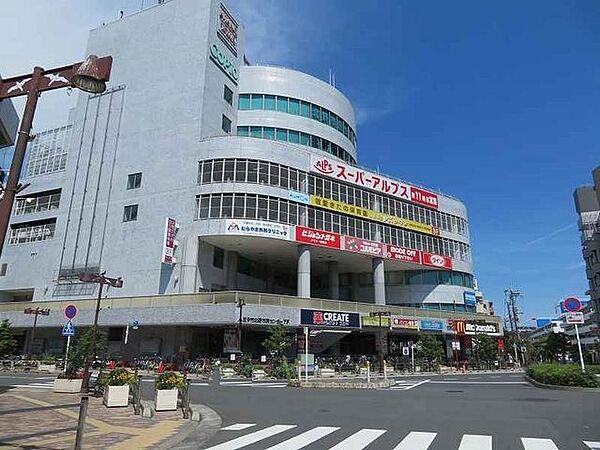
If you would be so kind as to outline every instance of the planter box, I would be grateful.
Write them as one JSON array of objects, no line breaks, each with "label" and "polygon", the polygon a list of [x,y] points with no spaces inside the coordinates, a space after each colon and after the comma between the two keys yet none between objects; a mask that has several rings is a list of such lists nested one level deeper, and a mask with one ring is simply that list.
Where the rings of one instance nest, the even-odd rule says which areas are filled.
[{"label": "planter box", "polygon": [[124,407],[128,406],[129,400],[129,385],[122,386],[106,386],[104,389],[103,402],[105,406],[110,407]]},{"label": "planter box", "polygon": [[324,378],[326,378],[335,377],[336,373],[334,369],[330,368],[322,368],[324,369],[320,369],[320,376]]},{"label": "planter box", "polygon": [[54,383],[53,392],[60,393],[79,393],[81,390],[83,379],[63,379],[55,378]]},{"label": "planter box", "polygon": [[226,378],[229,377],[233,377],[235,376],[235,372],[233,368],[222,368],[221,371],[222,376]]},{"label": "planter box", "polygon": [[252,370],[252,378],[255,379],[261,379],[266,377],[266,373],[263,369]]},{"label": "planter box", "polygon": [[171,411],[177,409],[178,390],[176,387],[175,389],[161,390],[156,389],[155,402],[155,411]]},{"label": "planter box", "polygon": [[46,364],[40,363],[38,366],[38,370],[41,371],[45,372],[54,373],[56,370],[56,365],[54,364]]}]

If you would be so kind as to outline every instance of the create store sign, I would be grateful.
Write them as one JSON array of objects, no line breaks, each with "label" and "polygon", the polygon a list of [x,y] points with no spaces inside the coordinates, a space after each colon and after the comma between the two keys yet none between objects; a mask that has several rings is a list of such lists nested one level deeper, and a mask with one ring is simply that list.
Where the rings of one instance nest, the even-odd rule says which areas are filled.
[{"label": "create store sign", "polygon": [[331,232],[314,229],[297,225],[295,231],[295,238],[297,242],[330,248],[340,249],[341,245],[341,235]]},{"label": "create store sign", "polygon": [[374,173],[324,157],[320,157],[316,155],[311,155],[311,171],[344,182],[374,190],[381,193],[395,197],[434,209],[438,209],[439,205],[438,195],[427,191]]},{"label": "create store sign", "polygon": [[306,309],[301,309],[301,324],[307,326],[329,327],[336,328],[360,328],[360,318],[359,314],[342,312]]},{"label": "create store sign", "polygon": [[250,220],[226,220],[226,234],[247,235],[290,240],[290,226],[271,222],[256,221]]}]

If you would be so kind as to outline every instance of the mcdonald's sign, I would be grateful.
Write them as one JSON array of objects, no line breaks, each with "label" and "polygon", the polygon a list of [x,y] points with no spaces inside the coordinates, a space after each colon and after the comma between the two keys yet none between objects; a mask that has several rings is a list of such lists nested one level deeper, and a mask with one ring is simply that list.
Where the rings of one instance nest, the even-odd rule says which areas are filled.
[{"label": "mcdonald's sign", "polygon": [[466,332],[466,322],[464,321],[458,320],[454,320],[453,323],[453,327],[454,331],[458,334],[465,334]]}]

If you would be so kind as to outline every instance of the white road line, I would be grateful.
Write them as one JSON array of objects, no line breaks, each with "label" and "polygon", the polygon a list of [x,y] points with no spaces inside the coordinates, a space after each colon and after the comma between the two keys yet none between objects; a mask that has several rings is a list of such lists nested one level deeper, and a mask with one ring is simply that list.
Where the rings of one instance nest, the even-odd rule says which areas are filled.
[{"label": "white road line", "polygon": [[492,436],[478,435],[471,435],[465,434],[463,436],[458,450],[492,450]]},{"label": "white road line", "polygon": [[297,450],[303,448],[316,441],[338,430],[340,427],[316,427],[312,429],[269,448],[266,450]]},{"label": "white road line", "polygon": [[45,389],[53,389],[53,385],[30,384],[19,384],[17,385],[12,385],[9,387],[20,388],[26,388]]},{"label": "white road line", "polygon": [[468,381],[431,381],[432,384],[471,384],[492,385],[525,385],[529,384],[528,382],[504,381]]},{"label": "white road line", "polygon": [[586,441],[582,442],[588,447],[593,450],[599,450],[600,448],[600,442]]},{"label": "white road line", "polygon": [[469,380],[473,380],[480,379],[483,377],[468,377]]},{"label": "white road line", "polygon": [[208,386],[211,384],[203,382],[198,382],[200,383],[190,383],[191,385],[196,386]]},{"label": "white road line", "polygon": [[257,424],[243,423],[238,423],[240,424],[235,424],[225,427],[221,428],[221,431],[238,431],[246,429],[254,426]]},{"label": "white road line", "polygon": [[430,382],[430,379],[428,379],[420,382],[407,387],[406,388],[405,390],[409,390],[419,386],[426,383]]},{"label": "white road line", "polygon": [[329,450],[360,450],[368,446],[371,442],[375,441],[378,437],[385,433],[388,430],[376,429],[362,429],[342,441]]},{"label": "white road line", "polygon": [[285,387],[288,385],[285,383],[254,383],[256,384],[252,384],[252,386],[257,387]]},{"label": "white road line", "polygon": [[531,438],[521,438],[522,443],[525,450],[559,450],[558,448],[551,439]]},{"label": "white road line", "polygon": [[438,433],[416,432],[410,432],[393,450],[427,450],[435,438]]},{"label": "white road line", "polygon": [[248,434],[209,448],[205,450],[235,450],[252,444],[294,428],[298,425],[275,425],[249,434]]}]

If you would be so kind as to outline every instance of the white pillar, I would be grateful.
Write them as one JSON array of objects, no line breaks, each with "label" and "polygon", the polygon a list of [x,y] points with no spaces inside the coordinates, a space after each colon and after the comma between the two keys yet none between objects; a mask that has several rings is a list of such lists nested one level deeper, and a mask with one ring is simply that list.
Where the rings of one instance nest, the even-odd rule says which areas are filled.
[{"label": "white pillar", "polygon": [[310,298],[311,294],[310,280],[311,276],[311,263],[310,246],[306,245],[299,245],[298,248],[297,280],[297,297]]},{"label": "white pillar", "polygon": [[381,258],[373,258],[372,262],[373,270],[373,276],[374,296],[375,304],[380,305],[386,305],[385,290],[385,277],[384,260]]},{"label": "white pillar", "polygon": [[328,266],[328,275],[329,297],[330,299],[339,300],[339,265],[337,261],[329,261]]},{"label": "white pillar", "polygon": [[199,240],[197,236],[191,236],[185,239],[182,251],[180,279],[178,288],[180,293],[192,293],[197,291],[197,282],[198,264],[199,260],[198,256],[199,252]]},{"label": "white pillar", "polygon": [[226,284],[226,288],[229,290],[237,290],[237,281],[238,259],[238,253],[234,251],[227,251],[227,261]]}]

